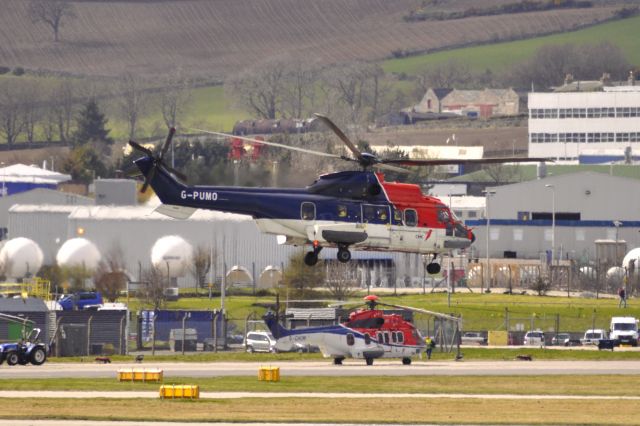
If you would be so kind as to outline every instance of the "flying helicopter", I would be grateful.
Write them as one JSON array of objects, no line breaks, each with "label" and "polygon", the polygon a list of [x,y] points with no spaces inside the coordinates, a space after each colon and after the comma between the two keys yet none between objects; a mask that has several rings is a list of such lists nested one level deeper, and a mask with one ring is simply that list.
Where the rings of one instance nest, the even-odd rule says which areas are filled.
[{"label": "flying helicopter", "polygon": [[425,314],[452,321],[459,325],[459,318],[437,312],[394,304],[382,303],[376,295],[364,296],[365,307],[352,312],[344,323],[334,325],[293,329],[285,329],[279,322],[278,302],[276,305],[276,312],[268,311],[263,318],[272,335],[277,339],[276,347],[286,347],[310,345],[317,345],[325,358],[333,358],[334,364],[340,365],[345,358],[365,359],[367,365],[372,365],[375,358],[401,358],[404,365],[409,365],[412,361],[411,357],[420,354],[426,350],[425,340],[417,328],[398,313],[388,313],[375,307],[383,306]]},{"label": "flying helicopter", "polygon": [[338,155],[301,148],[263,140],[198,129],[192,130],[305,153],[312,155],[336,158],[358,165],[359,170],[343,171],[321,175],[315,182],[304,188],[268,188],[221,186],[188,186],[184,175],[168,165],[163,160],[175,133],[172,127],[158,155],[134,141],[129,141],[130,145],[145,155],[134,162],[144,177],[142,192],[151,186],[163,204],[156,211],[175,218],[186,219],[199,208],[249,215],[253,217],[261,232],[277,235],[279,244],[310,247],[303,260],[310,266],[317,264],[319,254],[324,247],[337,248],[337,260],[347,263],[351,258],[350,249],[415,253],[432,256],[426,270],[433,275],[440,271],[437,255],[456,249],[465,249],[475,241],[475,235],[439,199],[423,194],[418,185],[385,181],[383,173],[372,169],[408,173],[407,169],[398,166],[426,166],[460,164],[478,164],[516,162],[540,162],[546,159],[513,157],[480,159],[385,159],[361,150],[326,116],[314,114],[332,130],[350,151],[351,156]]}]

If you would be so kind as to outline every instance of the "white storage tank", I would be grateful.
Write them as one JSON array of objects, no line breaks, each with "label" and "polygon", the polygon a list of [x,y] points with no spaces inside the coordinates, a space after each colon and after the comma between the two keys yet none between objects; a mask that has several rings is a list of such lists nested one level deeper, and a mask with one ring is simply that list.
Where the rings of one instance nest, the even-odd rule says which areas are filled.
[{"label": "white storage tank", "polygon": [[176,235],[162,237],[156,241],[151,250],[151,261],[152,265],[173,278],[182,277],[187,273],[192,261],[193,253],[193,247],[183,238]]},{"label": "white storage tank", "polygon": [[66,241],[60,248],[56,256],[57,264],[61,267],[72,267],[81,266],[88,270],[95,270],[97,267],[101,259],[101,255],[95,244],[84,238],[74,238]]},{"label": "white storage tank", "polygon": [[43,262],[43,252],[37,243],[30,239],[22,237],[18,237],[10,240],[5,243],[0,250],[0,267],[3,271],[5,276],[17,279],[23,278],[35,275],[39,270]]},{"label": "white storage tank", "polygon": [[621,266],[627,271],[631,271],[631,266],[633,262],[633,272],[636,276],[640,271],[640,248],[634,248],[627,253],[624,257]]}]

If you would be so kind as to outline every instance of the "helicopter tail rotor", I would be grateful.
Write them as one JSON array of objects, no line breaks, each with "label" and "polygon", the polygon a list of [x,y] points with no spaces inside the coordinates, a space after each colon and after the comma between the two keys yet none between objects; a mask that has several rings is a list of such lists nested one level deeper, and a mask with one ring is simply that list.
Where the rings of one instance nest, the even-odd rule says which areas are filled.
[{"label": "helicopter tail rotor", "polygon": [[164,143],[160,151],[159,155],[156,156],[151,150],[132,140],[129,141],[129,145],[134,149],[141,152],[152,159],[152,165],[145,178],[141,191],[143,193],[145,192],[156,174],[158,168],[161,168],[170,172],[182,180],[186,180],[186,176],[182,173],[169,166],[162,161],[171,144],[174,135],[176,131],[175,127],[171,127]]}]

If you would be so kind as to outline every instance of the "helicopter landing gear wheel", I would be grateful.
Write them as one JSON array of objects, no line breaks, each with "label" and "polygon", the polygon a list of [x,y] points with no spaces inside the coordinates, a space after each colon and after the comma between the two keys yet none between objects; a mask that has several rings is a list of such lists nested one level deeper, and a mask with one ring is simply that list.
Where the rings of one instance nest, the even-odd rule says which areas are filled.
[{"label": "helicopter landing gear wheel", "polygon": [[304,263],[308,266],[313,266],[317,264],[318,260],[318,255],[322,249],[323,248],[318,246],[313,249],[313,251],[306,253],[305,257],[304,258]]},{"label": "helicopter landing gear wheel", "polygon": [[373,365],[374,359],[375,358],[367,357],[365,359],[367,367],[368,366],[369,366]]},{"label": "helicopter landing gear wheel", "polygon": [[428,273],[432,275],[440,272],[441,268],[440,264],[433,262],[435,263],[429,263],[426,268]]},{"label": "helicopter landing gear wheel", "polygon": [[405,365],[410,365],[412,361],[411,358],[407,357],[403,357],[405,358],[402,358],[402,364]]},{"label": "helicopter landing gear wheel", "polygon": [[344,359],[344,357],[335,357],[333,361],[334,365],[342,365],[342,363]]},{"label": "helicopter landing gear wheel", "polygon": [[349,250],[345,247],[340,247],[337,254],[337,258],[341,263],[345,263],[349,261],[351,258],[351,254]]},{"label": "helicopter landing gear wheel", "polygon": [[306,254],[304,258],[304,263],[308,266],[313,266],[317,264],[318,260],[318,255],[313,251],[306,253]]}]

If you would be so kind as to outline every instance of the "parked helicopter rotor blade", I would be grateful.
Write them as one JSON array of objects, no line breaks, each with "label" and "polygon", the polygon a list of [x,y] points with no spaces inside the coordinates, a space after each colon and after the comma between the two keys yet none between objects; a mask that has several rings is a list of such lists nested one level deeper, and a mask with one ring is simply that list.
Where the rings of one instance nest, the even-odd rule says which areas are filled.
[{"label": "parked helicopter rotor blade", "polygon": [[412,307],[400,305],[378,302],[379,305],[394,307],[400,309],[407,310],[419,313],[422,313],[440,318],[453,321],[459,322],[460,318],[438,312]]},{"label": "parked helicopter rotor blade", "polygon": [[265,141],[247,137],[234,135],[226,133],[205,130],[201,129],[193,128],[188,128],[188,129],[204,133],[216,135],[226,137],[235,138],[249,142],[264,144],[264,145],[277,147],[299,152],[320,156],[328,157],[333,158],[342,158],[341,156],[334,154],[327,153],[296,147],[286,145],[274,142]]},{"label": "parked helicopter rotor blade", "polygon": [[497,157],[493,158],[471,159],[423,159],[417,160],[407,159],[386,159],[380,160],[380,163],[387,165],[391,164],[407,166],[425,166],[448,165],[461,165],[484,164],[520,163],[523,162],[553,162],[554,159],[530,157]]},{"label": "parked helicopter rotor blade", "polygon": [[313,114],[319,119],[337,135],[354,155],[358,159],[362,158],[362,154],[358,148],[353,143],[332,120],[327,117],[323,115],[318,113]]}]

